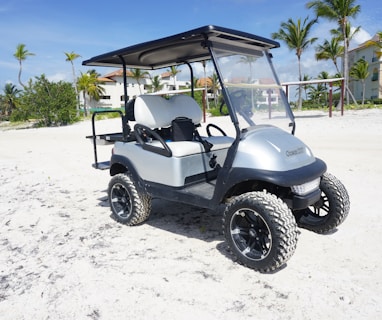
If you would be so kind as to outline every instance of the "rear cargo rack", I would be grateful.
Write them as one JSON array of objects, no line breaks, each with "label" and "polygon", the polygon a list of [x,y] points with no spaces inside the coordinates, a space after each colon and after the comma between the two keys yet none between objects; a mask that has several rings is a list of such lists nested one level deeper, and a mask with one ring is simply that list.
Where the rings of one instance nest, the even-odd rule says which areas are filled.
[{"label": "rear cargo rack", "polygon": [[[128,131],[128,127],[125,123],[125,118],[123,114],[120,110],[104,110],[100,111],[95,111],[92,116],[92,135],[85,138],[92,139],[93,143],[94,155],[94,163],[92,166],[97,169],[105,170],[110,168],[110,161],[105,161],[99,162],[98,159],[97,149],[97,145],[104,145],[113,144],[117,141],[127,141]],[[121,118],[122,126],[122,132],[101,134],[96,134],[95,122],[96,116],[100,114],[104,114],[105,113],[119,113]]]}]

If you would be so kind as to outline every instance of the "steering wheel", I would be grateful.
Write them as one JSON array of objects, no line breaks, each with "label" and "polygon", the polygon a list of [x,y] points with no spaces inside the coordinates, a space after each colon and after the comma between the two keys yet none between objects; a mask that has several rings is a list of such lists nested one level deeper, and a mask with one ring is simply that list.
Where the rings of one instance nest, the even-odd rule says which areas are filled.
[{"label": "steering wheel", "polygon": [[214,124],[208,124],[206,128],[206,130],[208,137],[211,137],[212,135],[210,131],[210,128],[214,128],[220,132],[223,136],[227,136],[227,135],[221,128]]},{"label": "steering wheel", "polygon": [[[246,96],[246,91],[242,89],[238,89],[240,90],[236,90],[230,93],[230,95],[233,99],[235,104],[237,103],[239,105],[241,104],[240,100],[243,100]],[[223,100],[220,105],[219,112],[220,110],[220,114],[224,115],[228,115],[228,114],[223,112],[223,107],[225,103],[225,101]]]},{"label": "steering wheel", "polygon": [[227,113],[223,112],[223,107],[225,104],[225,100],[223,99],[220,105],[220,106],[219,110],[220,114],[224,116],[229,115],[229,113]]},{"label": "steering wheel", "polygon": [[236,101],[236,99],[238,100],[244,98],[245,98],[246,95],[246,91],[242,89],[238,89],[240,90],[236,90],[230,93],[230,97],[231,95]]}]

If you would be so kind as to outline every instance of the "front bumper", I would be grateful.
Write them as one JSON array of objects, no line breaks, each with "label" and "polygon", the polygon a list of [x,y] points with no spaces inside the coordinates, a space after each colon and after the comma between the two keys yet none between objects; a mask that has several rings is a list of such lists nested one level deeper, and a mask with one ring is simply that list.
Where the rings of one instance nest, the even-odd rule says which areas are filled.
[{"label": "front bumper", "polygon": [[321,194],[321,189],[317,189],[305,195],[295,195],[295,194],[290,198],[284,199],[284,200],[290,209],[295,210],[301,210],[306,208],[314,204],[318,201],[320,200]]}]

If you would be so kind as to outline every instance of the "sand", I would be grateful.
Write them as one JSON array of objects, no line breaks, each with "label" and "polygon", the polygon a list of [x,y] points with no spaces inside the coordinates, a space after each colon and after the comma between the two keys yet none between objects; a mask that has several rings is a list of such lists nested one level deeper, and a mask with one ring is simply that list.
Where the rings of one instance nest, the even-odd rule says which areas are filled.
[{"label": "sand", "polygon": [[[91,123],[87,121],[66,127],[14,130],[1,130],[0,138],[0,319],[292,319],[380,319],[382,312],[382,272],[380,266],[382,259],[381,187],[382,181],[382,110],[346,111],[342,118],[336,111],[331,119],[323,112],[297,113],[297,126],[296,135],[310,146],[314,154],[326,162],[329,171],[344,183],[350,195],[351,209],[347,220],[332,234],[320,235],[301,229],[296,252],[283,269],[270,274],[262,274],[246,268],[235,262],[223,241],[221,215],[203,209],[154,199],[152,213],[148,221],[140,226],[128,227],[117,223],[111,218],[106,191],[110,177],[107,171],[94,170],[91,166],[93,159],[92,145],[84,136],[91,134]],[[120,122],[115,120],[101,120],[98,125],[106,130],[116,131]],[[108,160],[110,146],[100,147],[100,160]]]}]

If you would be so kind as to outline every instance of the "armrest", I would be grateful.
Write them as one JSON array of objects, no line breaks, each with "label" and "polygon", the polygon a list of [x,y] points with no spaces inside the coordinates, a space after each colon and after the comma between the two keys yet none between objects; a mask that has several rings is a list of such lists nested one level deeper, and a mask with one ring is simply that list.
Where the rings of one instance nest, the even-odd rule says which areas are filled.
[{"label": "armrest", "polygon": [[[172,157],[172,152],[168,145],[167,144],[159,134],[150,128],[141,124],[137,124],[134,126],[134,130],[136,137],[137,141],[141,144],[143,149],[149,151],[168,157]],[[159,141],[163,147],[158,147],[150,144],[147,140],[147,139],[151,139],[149,138],[153,138]]]}]

